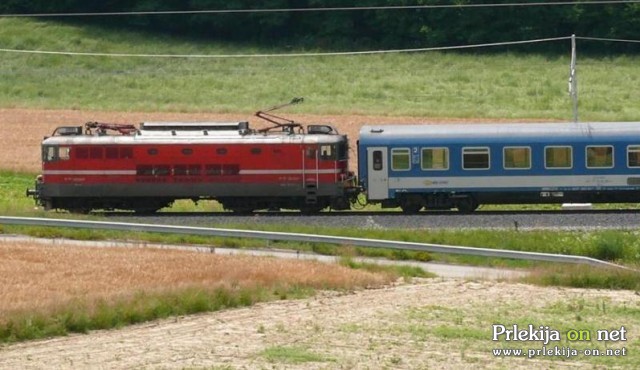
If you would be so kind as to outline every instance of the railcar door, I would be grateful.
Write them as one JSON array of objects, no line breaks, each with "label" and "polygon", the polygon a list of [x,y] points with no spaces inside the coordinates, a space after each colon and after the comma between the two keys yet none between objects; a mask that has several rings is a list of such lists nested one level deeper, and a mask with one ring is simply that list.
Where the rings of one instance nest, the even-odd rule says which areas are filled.
[{"label": "railcar door", "polygon": [[388,150],[386,147],[369,147],[367,150],[367,168],[368,172],[367,179],[367,188],[368,198],[372,200],[382,200],[388,198],[388,162],[387,158]]}]

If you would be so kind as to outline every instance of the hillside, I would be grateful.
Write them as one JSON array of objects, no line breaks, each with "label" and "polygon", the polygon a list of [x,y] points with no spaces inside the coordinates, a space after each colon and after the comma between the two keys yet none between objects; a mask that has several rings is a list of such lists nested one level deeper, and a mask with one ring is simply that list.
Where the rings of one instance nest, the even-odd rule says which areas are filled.
[{"label": "hillside", "polygon": [[[153,112],[177,112],[248,113],[287,101],[296,96],[303,96],[307,103],[290,110],[294,113],[330,114],[361,114],[391,116],[532,119],[571,119],[571,106],[567,91],[569,44],[566,57],[514,54],[494,54],[416,53],[350,56],[233,58],[142,57],[33,54],[12,52],[6,50],[26,50],[157,55],[190,55],[307,53],[315,50],[285,50],[212,43],[188,39],[37,20],[2,18],[0,22],[0,46],[2,57],[0,88],[0,107]],[[640,93],[636,88],[640,70],[639,57],[618,57],[611,59],[580,58],[579,63],[580,117],[584,120],[638,120]]]}]

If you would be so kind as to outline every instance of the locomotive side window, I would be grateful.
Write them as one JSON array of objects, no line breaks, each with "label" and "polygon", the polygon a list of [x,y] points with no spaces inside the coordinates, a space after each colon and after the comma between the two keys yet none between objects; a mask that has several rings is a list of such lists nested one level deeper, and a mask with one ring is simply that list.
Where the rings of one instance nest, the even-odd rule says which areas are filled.
[{"label": "locomotive side window", "polygon": [[218,164],[210,164],[205,166],[205,174],[208,176],[218,176],[222,174],[222,166]]},{"label": "locomotive side window", "polygon": [[58,158],[61,160],[68,160],[70,159],[71,149],[70,147],[59,147],[59,149]]},{"label": "locomotive side window", "polygon": [[635,168],[640,167],[640,145],[635,145],[631,146],[627,146],[627,166],[631,168]]},{"label": "locomotive side window", "polygon": [[158,149],[156,148],[151,148],[147,150],[147,153],[152,156],[157,155],[158,153]]},{"label": "locomotive side window", "polygon": [[118,159],[119,155],[118,148],[116,147],[108,147],[104,150],[106,151],[105,155],[107,159]]},{"label": "locomotive side window", "polygon": [[136,169],[136,171],[137,175],[142,176],[149,176],[153,175],[153,166],[149,165],[138,165]]},{"label": "locomotive side window", "polygon": [[122,147],[121,149],[120,147],[119,155],[121,159],[129,159],[133,158],[133,149],[130,147]]},{"label": "locomotive side window", "polygon": [[397,148],[391,150],[391,166],[392,170],[397,171],[406,171],[410,170],[411,166],[410,157],[410,148]]},{"label": "locomotive side window", "polygon": [[373,170],[376,171],[381,171],[383,168],[382,151],[374,151],[373,154]]},{"label": "locomotive side window", "polygon": [[337,147],[337,159],[340,160],[346,160],[347,158],[347,153],[348,151],[347,142],[340,142]]},{"label": "locomotive side window", "polygon": [[93,159],[102,159],[103,155],[103,151],[101,147],[91,147],[89,150],[90,158]]},{"label": "locomotive side window", "polygon": [[257,148],[251,148],[250,150],[251,154],[256,155],[257,155],[261,154],[262,150],[263,149],[259,148],[255,147]]},{"label": "locomotive side window", "polygon": [[193,153],[193,149],[189,148],[183,148],[181,151],[182,154],[185,155],[192,155]]},{"label": "locomotive side window", "polygon": [[221,155],[226,155],[227,153],[227,149],[225,148],[217,148],[216,150],[216,154]]},{"label": "locomotive side window", "polygon": [[503,150],[504,169],[531,169],[531,147],[505,147]]},{"label": "locomotive side window", "polygon": [[75,158],[80,159],[88,159],[89,157],[89,149],[85,147],[76,147],[75,152]]},{"label": "locomotive side window", "polygon": [[470,147],[462,149],[462,156],[463,161],[462,165],[463,169],[482,170],[490,168],[490,155],[489,148],[483,147]]},{"label": "locomotive side window", "polygon": [[175,165],[173,171],[174,175],[177,176],[186,176],[188,173],[187,166],[185,165]]},{"label": "locomotive side window", "polygon": [[586,164],[587,168],[613,168],[613,146],[586,146]]},{"label": "locomotive side window", "polygon": [[556,146],[552,147],[545,147],[545,168],[554,169],[563,169],[572,168],[572,147],[568,146]]},{"label": "locomotive side window", "polygon": [[188,165],[187,169],[188,173],[188,175],[195,176],[199,176],[201,173],[201,169],[200,165]]},{"label": "locomotive side window", "polygon": [[443,148],[422,148],[421,162],[421,166],[422,170],[449,170],[449,152],[448,148],[441,147]]}]

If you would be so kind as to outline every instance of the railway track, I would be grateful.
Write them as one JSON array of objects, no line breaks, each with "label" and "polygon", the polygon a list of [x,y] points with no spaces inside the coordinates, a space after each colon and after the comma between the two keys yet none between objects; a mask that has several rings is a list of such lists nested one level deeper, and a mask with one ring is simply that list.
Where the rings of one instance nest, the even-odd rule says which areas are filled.
[{"label": "railway track", "polygon": [[516,229],[521,230],[532,229],[634,229],[640,226],[640,212],[636,210],[551,210],[537,211],[481,211],[470,214],[462,214],[450,211],[424,212],[414,215],[407,215],[400,212],[323,212],[313,215],[305,215],[295,212],[258,212],[247,215],[239,215],[229,212],[164,212],[143,216],[132,213],[95,213],[113,221],[157,223],[196,226],[241,225],[245,226],[260,225],[310,225],[314,226],[371,229],[460,229],[471,228]]}]

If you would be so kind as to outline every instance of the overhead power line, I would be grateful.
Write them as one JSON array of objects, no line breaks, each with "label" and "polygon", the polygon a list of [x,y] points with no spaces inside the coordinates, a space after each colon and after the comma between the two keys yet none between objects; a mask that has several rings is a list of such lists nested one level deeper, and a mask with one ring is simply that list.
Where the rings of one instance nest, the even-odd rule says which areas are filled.
[{"label": "overhead power line", "polygon": [[0,48],[0,52],[32,54],[64,55],[75,56],[92,56],[115,57],[167,58],[203,58],[218,59],[241,58],[276,58],[299,57],[340,56],[369,55],[376,54],[408,53],[438,51],[456,50],[478,48],[527,44],[536,43],[557,41],[570,39],[572,36],[506,42],[488,43],[468,45],[422,48],[381,50],[359,51],[335,52],[298,53],[246,54],[144,54],[122,53],[80,52],[13,49]]},{"label": "overhead power line", "polygon": [[178,15],[201,14],[223,14],[246,13],[274,13],[297,12],[326,12],[349,11],[395,10],[441,9],[456,8],[482,8],[515,7],[542,7],[557,6],[580,5],[604,5],[640,3],[640,0],[604,0],[602,1],[568,1],[521,3],[523,2],[503,3],[479,4],[451,4],[429,5],[409,5],[387,6],[343,7],[288,8],[254,9],[224,9],[202,10],[179,10],[157,11],[101,12],[65,13],[32,13],[0,14],[0,17],[74,17],[97,16],[124,16],[147,15]]}]

